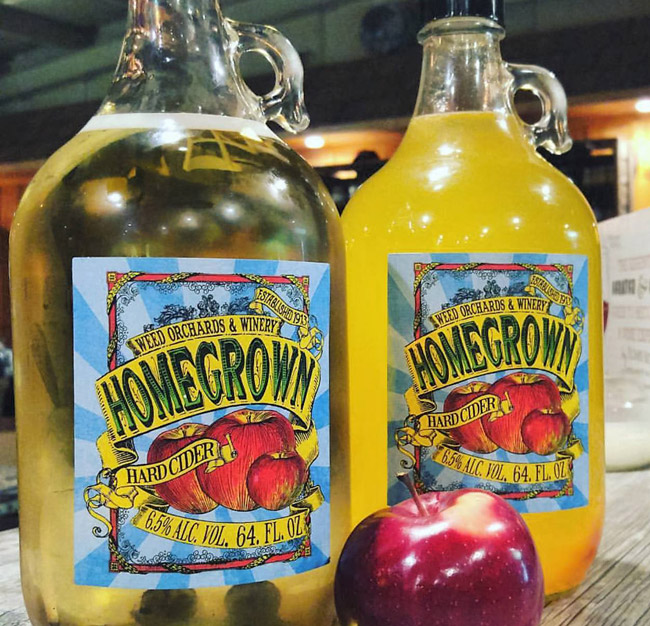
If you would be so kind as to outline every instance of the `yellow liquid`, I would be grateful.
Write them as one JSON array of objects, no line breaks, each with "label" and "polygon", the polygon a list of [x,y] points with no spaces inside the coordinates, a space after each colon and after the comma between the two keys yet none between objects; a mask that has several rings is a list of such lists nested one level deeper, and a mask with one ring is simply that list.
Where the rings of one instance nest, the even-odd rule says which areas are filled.
[{"label": "yellow liquid", "polygon": [[[337,559],[349,526],[345,336],[344,248],[338,212],[315,173],[283,143],[268,138],[256,143],[234,133],[184,132],[170,146],[161,141],[158,131],[110,131],[84,132],[54,155],[37,175],[23,199],[12,230],[11,268],[19,465],[20,531],[22,584],[29,616],[34,625],[89,626],[173,625],[274,626],[330,626],[334,619],[332,583]],[[85,256],[112,257],[260,258],[330,263],[332,281],[331,356],[331,562],[320,569],[268,582],[217,588],[148,591],[80,586],[73,584],[73,488],[72,258]],[[211,159],[192,162],[194,138],[213,139]]]},{"label": "yellow liquid", "polygon": [[579,509],[523,515],[536,542],[544,572],[547,595],[560,593],[579,585],[595,556],[601,533],[604,503],[601,262],[597,228],[592,211],[576,187],[532,150],[517,119],[513,116],[479,113],[451,113],[414,118],[394,158],[358,191],[342,215],[347,246],[348,311],[350,368],[350,417],[352,496],[352,518],[355,523],[387,503],[387,259],[391,253],[557,253],[587,255],[589,271],[589,460],[590,464],[589,505]]}]

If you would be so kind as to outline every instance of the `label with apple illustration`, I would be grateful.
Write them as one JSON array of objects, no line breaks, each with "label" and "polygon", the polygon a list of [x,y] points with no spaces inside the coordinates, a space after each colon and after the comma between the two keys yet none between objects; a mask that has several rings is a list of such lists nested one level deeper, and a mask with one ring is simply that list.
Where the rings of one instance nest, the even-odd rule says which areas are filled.
[{"label": "label with apple illustration", "polygon": [[588,430],[589,426],[587,316],[588,270],[586,256],[569,255],[515,254],[397,254],[389,256],[388,283],[389,315],[388,422],[388,503],[395,504],[410,496],[395,476],[406,469],[412,470],[420,492],[453,490],[463,487],[487,489],[508,499],[519,512],[526,513],[583,507],[588,504],[589,473]]},{"label": "label with apple illustration", "polygon": [[222,259],[108,258],[77,258],[73,260],[75,485],[75,583],[83,585],[149,589],[194,588],[252,583],[302,573],[325,565],[330,560],[329,357],[330,266],[320,263]]}]

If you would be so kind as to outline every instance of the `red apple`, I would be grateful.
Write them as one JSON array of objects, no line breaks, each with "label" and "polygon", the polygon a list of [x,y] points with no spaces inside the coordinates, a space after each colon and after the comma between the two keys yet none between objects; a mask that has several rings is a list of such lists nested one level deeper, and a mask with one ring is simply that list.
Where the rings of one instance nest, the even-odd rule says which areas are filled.
[{"label": "red apple", "polygon": [[[176,509],[187,513],[198,514],[209,512],[217,507],[217,503],[202,490],[197,477],[197,469],[155,486],[156,493],[171,506]],[[160,462],[169,458],[193,442],[204,437],[207,426],[200,424],[187,423],[160,434],[149,447],[147,458],[149,464]]]},{"label": "red apple", "polygon": [[482,418],[483,426],[488,437],[501,448],[511,453],[524,454],[530,450],[522,438],[522,425],[524,420],[529,413],[537,409],[561,409],[561,400],[559,390],[551,379],[541,374],[533,374],[518,372],[500,378],[489,388],[488,393],[496,395],[504,400],[508,399],[512,406],[512,411],[504,415],[495,414]]},{"label": "red apple", "polygon": [[522,426],[522,439],[532,452],[541,455],[548,455],[557,452],[565,443],[571,431],[570,420],[562,410],[538,410],[530,413],[525,419]]},{"label": "red apple", "polygon": [[286,452],[295,450],[296,443],[293,428],[286,418],[274,411],[258,411],[245,409],[234,412],[219,419],[207,429],[205,436],[216,440],[225,446],[228,442],[225,435],[229,435],[237,455],[233,461],[213,469],[206,465],[200,467],[197,471],[199,482],[204,491],[220,505],[236,511],[251,511],[259,506],[250,496],[246,482],[249,471],[254,461],[263,455],[269,453]]},{"label": "red apple", "polygon": [[504,499],[485,491],[465,489],[452,492],[432,492],[420,497],[417,504],[411,500],[375,513],[360,523],[348,539],[338,563],[335,586],[336,609],[342,626],[391,626],[416,625],[457,626],[474,624],[482,626],[538,626],[545,601],[542,570],[532,538],[521,516]]},{"label": "red apple", "polygon": [[[499,447],[487,437],[481,420],[477,420],[463,426],[449,430],[449,435],[462,446],[468,450],[484,454],[493,452]],[[480,396],[485,394],[489,388],[489,384],[484,382],[476,381],[463,386],[457,387],[451,391],[445,400],[443,410],[446,412],[454,411],[459,409]]]},{"label": "red apple", "polygon": [[254,502],[261,507],[274,511],[280,510],[290,505],[300,493],[308,477],[307,466],[301,456],[296,452],[281,452],[262,455],[252,464],[247,477],[247,485],[249,493]]}]

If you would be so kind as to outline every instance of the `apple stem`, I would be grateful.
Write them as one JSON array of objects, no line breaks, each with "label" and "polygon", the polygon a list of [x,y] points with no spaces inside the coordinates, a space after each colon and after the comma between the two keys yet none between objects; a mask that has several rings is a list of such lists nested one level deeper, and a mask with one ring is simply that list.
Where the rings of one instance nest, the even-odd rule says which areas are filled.
[{"label": "apple stem", "polygon": [[411,495],[414,502],[421,516],[428,516],[426,509],[423,504],[418,493],[411,477],[409,473],[401,473],[397,475],[398,480],[406,487]]}]

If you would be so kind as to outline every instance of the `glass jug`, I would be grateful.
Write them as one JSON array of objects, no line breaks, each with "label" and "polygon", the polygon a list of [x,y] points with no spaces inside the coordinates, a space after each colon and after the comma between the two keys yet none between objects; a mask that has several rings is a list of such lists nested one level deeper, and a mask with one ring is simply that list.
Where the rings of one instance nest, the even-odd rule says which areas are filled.
[{"label": "glass jug", "polygon": [[[503,29],[503,2],[448,2],[437,3],[437,17],[420,33],[424,59],[418,104],[401,146],[388,164],[359,190],[343,213],[347,250],[350,349],[352,517],[354,523],[376,509],[408,498],[396,475],[408,468],[421,491],[478,487],[503,495],[524,517],[538,546],[549,596],[577,586],[595,555],[602,527],[604,496],[602,348],[602,309],[599,242],[594,215],[579,190],[535,151],[539,146],[560,153],[572,146],[566,127],[566,96],[554,76],[542,68],[504,64],[500,52]],[[518,88],[537,92],[545,110],[535,125],[525,125],[515,113],[513,97]]]},{"label": "glass jug", "polygon": [[[271,119],[292,132],[306,128],[301,63],[291,44],[273,28],[225,20],[215,0],[130,0],[127,36],[108,98],[88,125],[42,167],[23,198],[10,236],[16,375],[22,582],[30,619],[37,625],[225,624],[330,625],[334,619],[331,592],[334,567],[348,524],[346,377],[343,242],[337,210],[315,172],[264,124]],[[277,84],[267,96],[254,95],[240,76],[239,59],[250,51],[262,54],[274,68]]]}]

